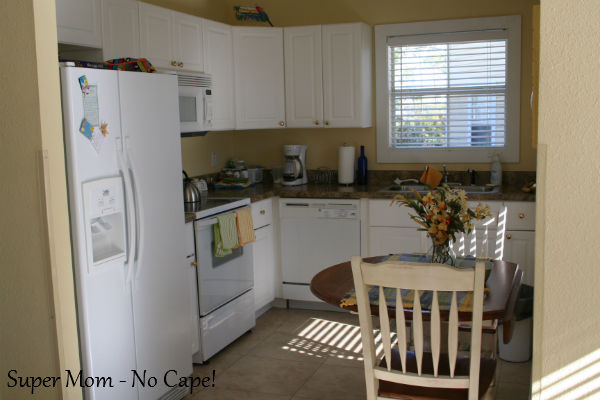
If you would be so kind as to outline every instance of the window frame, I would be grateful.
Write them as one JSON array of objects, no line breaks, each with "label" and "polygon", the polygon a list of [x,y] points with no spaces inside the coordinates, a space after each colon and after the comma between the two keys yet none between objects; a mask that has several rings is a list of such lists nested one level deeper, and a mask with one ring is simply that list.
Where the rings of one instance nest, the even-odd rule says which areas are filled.
[{"label": "window frame", "polygon": [[[376,91],[376,120],[377,162],[384,163],[475,162],[489,162],[491,154],[498,153],[502,162],[519,162],[520,124],[520,86],[521,64],[521,15],[436,21],[378,25],[374,27]],[[503,29],[507,31],[506,102],[505,147],[497,147],[397,149],[389,147],[390,133],[390,115],[388,73],[388,38],[396,36],[410,36],[440,34],[440,35],[467,32],[494,30]]]}]

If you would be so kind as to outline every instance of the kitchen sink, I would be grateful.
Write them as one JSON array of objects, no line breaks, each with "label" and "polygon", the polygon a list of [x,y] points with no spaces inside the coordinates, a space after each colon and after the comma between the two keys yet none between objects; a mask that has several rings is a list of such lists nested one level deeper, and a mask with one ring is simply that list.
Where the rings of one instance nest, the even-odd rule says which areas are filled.
[{"label": "kitchen sink", "polygon": [[[426,185],[418,184],[411,184],[399,185],[393,184],[395,185],[387,186],[377,191],[379,192],[402,193],[410,192],[414,190],[421,193],[425,193],[429,191],[428,187]],[[465,185],[454,183],[447,183],[452,188],[461,189],[468,193],[477,193],[494,194],[499,192],[499,188],[485,185]]]}]

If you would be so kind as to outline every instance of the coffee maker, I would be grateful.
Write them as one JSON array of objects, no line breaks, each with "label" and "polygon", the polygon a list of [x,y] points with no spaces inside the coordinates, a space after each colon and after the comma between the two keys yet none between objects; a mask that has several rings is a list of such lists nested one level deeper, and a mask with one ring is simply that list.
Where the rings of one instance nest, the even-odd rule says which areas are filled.
[{"label": "coffee maker", "polygon": [[304,184],[308,183],[306,169],[306,156],[307,146],[303,145],[284,145],[284,154],[285,162],[283,174],[283,185],[291,186]]}]

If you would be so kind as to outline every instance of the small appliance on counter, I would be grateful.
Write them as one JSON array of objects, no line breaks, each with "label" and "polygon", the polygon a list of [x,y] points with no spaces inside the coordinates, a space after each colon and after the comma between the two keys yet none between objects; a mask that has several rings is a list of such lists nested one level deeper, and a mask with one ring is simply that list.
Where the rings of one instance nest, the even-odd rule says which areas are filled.
[{"label": "small appliance on counter", "polygon": [[303,145],[284,145],[284,152],[285,162],[283,174],[283,185],[290,186],[306,184],[308,182],[306,170],[306,156],[307,146]]}]

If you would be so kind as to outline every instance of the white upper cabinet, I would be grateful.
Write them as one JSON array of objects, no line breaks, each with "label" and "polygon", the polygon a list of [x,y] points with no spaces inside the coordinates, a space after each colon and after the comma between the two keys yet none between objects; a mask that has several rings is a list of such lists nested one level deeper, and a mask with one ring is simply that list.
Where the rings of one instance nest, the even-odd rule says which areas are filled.
[{"label": "white upper cabinet", "polygon": [[141,56],[148,59],[155,67],[178,70],[203,71],[204,67],[203,61],[202,38],[202,19],[200,18],[140,2],[139,7],[140,42]]},{"label": "white upper cabinet", "polygon": [[279,28],[247,27],[233,27],[235,84],[236,124],[237,129],[268,129],[285,127],[285,119],[283,41],[283,30]]},{"label": "white upper cabinet", "polygon": [[323,61],[323,104],[325,126],[334,127],[372,127],[372,75],[371,71],[372,59],[372,30],[370,26],[363,23],[323,25],[322,29]]},{"label": "white upper cabinet", "polygon": [[286,97],[286,121],[288,127],[323,127],[323,99],[322,64],[321,25],[284,28],[285,89]]},{"label": "white upper cabinet", "polygon": [[56,0],[56,13],[58,42],[61,43],[85,46],[98,48],[102,48],[102,41],[100,15],[100,7],[99,0]]},{"label": "white upper cabinet", "polygon": [[129,57],[136,58],[140,58],[139,29],[138,4],[135,0],[102,0],[101,4],[102,12],[102,38],[103,60]]},{"label": "white upper cabinet", "polygon": [[203,20],[203,40],[205,72],[212,75],[213,83],[213,125],[212,130],[231,130],[235,128],[234,85],[233,48],[233,42],[232,27],[225,24],[208,20]]},{"label": "white upper cabinet", "polygon": [[288,127],[367,127],[372,125],[372,117],[371,94],[372,90],[371,62],[371,27],[362,23],[341,24],[284,28],[284,34],[286,94],[286,118]]},{"label": "white upper cabinet", "polygon": [[203,42],[203,19],[201,18],[177,12],[172,12],[173,20],[173,45],[178,67],[186,70],[199,71],[204,71]]}]

